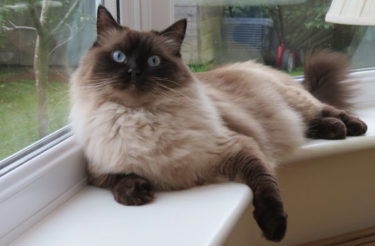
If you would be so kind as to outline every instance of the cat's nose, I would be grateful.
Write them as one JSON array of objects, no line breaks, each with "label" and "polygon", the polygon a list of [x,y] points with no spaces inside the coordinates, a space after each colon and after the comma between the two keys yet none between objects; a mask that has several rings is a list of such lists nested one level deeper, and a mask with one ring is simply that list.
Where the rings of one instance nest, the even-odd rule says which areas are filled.
[{"label": "cat's nose", "polygon": [[139,75],[140,74],[140,70],[136,67],[131,67],[128,69],[128,73],[135,74],[135,75]]},{"label": "cat's nose", "polygon": [[138,75],[140,74],[140,70],[139,70],[137,65],[134,59],[130,59],[128,63],[128,73],[131,74]]}]

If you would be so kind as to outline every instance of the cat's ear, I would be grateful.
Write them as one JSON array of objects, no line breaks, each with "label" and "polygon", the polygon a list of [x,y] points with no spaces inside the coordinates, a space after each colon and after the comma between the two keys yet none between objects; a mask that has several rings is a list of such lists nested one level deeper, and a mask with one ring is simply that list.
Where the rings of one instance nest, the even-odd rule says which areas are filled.
[{"label": "cat's ear", "polygon": [[177,46],[178,50],[178,56],[180,53],[180,49],[185,36],[186,29],[187,25],[187,20],[185,19],[181,19],[170,26],[164,30],[159,33],[159,35],[163,36],[169,39],[174,41]]},{"label": "cat's ear", "polygon": [[104,6],[100,5],[98,8],[97,13],[97,33],[98,37],[101,33],[102,34],[111,29],[118,28],[118,29],[122,27],[114,20],[114,19],[111,14]]}]

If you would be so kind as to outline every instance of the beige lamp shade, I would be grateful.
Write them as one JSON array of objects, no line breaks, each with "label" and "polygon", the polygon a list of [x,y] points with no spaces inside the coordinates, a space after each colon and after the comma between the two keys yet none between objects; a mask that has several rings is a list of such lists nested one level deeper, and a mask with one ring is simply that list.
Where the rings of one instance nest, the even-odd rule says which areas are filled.
[{"label": "beige lamp shade", "polygon": [[325,19],[328,22],[343,24],[362,25],[375,25],[375,0],[333,0],[330,7]]},{"label": "beige lamp shade", "polygon": [[235,6],[263,6],[282,5],[301,4],[306,2],[308,0],[173,0],[180,5],[187,6],[197,5],[208,6],[230,6],[228,5]]}]

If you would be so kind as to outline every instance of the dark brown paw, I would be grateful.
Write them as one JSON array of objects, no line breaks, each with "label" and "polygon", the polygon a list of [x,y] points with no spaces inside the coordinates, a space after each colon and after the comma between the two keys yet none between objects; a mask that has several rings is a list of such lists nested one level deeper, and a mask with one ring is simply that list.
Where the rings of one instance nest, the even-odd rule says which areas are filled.
[{"label": "dark brown paw", "polygon": [[367,130],[367,126],[364,122],[357,118],[353,117],[351,119],[346,122],[347,131],[347,135],[350,136],[359,136],[365,134]]},{"label": "dark brown paw", "polygon": [[341,120],[345,125],[347,129],[347,136],[359,136],[365,134],[367,130],[367,125],[362,121],[359,118],[355,117],[344,111],[336,109],[332,107],[328,107],[322,111],[322,116],[323,118],[327,117],[328,118],[333,117]]},{"label": "dark brown paw", "polygon": [[347,128],[343,122],[339,119],[332,117],[327,117],[323,118],[319,118],[314,120],[310,122],[309,127],[306,133],[306,136],[310,138],[319,139],[342,139],[346,138],[347,132]]},{"label": "dark brown paw", "polygon": [[253,214],[266,239],[277,242],[281,241],[284,237],[286,232],[287,226],[287,214],[284,212],[282,202],[270,197],[271,198],[264,199],[261,204],[255,206],[255,209]]},{"label": "dark brown paw", "polygon": [[115,200],[120,203],[126,205],[142,205],[151,202],[153,199],[154,193],[153,188],[151,184],[148,180],[144,178],[134,174],[129,174],[131,175],[126,175],[113,187],[112,191],[114,195]]}]

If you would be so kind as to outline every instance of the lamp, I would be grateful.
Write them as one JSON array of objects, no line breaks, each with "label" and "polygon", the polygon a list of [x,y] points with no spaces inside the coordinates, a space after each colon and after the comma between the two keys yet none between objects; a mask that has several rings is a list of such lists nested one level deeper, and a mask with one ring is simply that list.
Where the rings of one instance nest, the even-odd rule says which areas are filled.
[{"label": "lamp", "polygon": [[[304,3],[308,0],[195,0],[194,2],[198,3],[200,5],[205,5],[222,6],[226,6],[230,5],[235,6],[262,6],[279,5],[283,5],[300,4]],[[192,2],[191,0],[175,0],[176,2],[183,3],[188,2]]]},{"label": "lamp", "polygon": [[325,19],[328,22],[336,23],[341,24],[367,25],[375,25],[375,0],[333,0],[330,7]]}]

